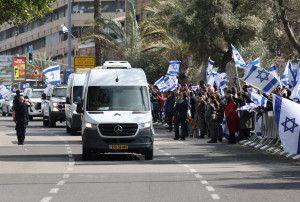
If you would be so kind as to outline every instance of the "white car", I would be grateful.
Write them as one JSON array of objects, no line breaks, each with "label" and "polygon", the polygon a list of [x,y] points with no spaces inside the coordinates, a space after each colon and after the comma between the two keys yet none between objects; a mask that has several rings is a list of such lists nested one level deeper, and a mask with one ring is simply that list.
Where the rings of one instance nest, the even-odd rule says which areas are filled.
[{"label": "white car", "polygon": [[2,104],[4,101],[4,99],[2,98],[0,98],[0,109],[2,109]]},{"label": "white car", "polygon": [[30,101],[35,105],[28,108],[29,120],[33,121],[33,117],[42,117],[41,104],[41,95],[43,94],[44,90],[45,89],[41,89],[27,88],[24,93],[24,97]]},{"label": "white car", "polygon": [[13,101],[16,94],[14,93],[12,93],[6,97],[5,98],[3,103],[2,104],[2,116],[6,116],[7,113],[8,116],[12,115],[12,111]]}]

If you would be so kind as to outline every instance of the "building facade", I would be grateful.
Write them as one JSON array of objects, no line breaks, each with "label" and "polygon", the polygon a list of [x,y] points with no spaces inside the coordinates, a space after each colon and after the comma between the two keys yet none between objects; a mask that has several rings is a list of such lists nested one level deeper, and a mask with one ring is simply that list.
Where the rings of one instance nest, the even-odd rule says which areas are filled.
[{"label": "building facade", "polygon": [[[68,52],[67,43],[68,34],[63,32],[61,26],[63,23],[68,28],[68,0],[57,0],[53,7],[53,12],[49,14],[48,13],[44,19],[36,19],[32,24],[26,25],[21,25],[18,27],[7,24],[0,25],[0,55],[28,56],[28,47],[33,45],[33,54],[41,53],[45,54],[53,60],[63,64],[67,63],[67,56]],[[80,44],[79,39],[83,31],[92,25],[86,23],[86,21],[94,18],[94,0],[72,0],[72,56],[81,55],[85,55],[94,56],[94,44]],[[125,17],[125,0],[101,0],[101,8],[102,15],[110,16],[114,18],[120,18]],[[137,20],[145,19],[145,15],[140,8],[147,3],[151,3],[151,0],[135,0],[134,4],[137,11]]]}]

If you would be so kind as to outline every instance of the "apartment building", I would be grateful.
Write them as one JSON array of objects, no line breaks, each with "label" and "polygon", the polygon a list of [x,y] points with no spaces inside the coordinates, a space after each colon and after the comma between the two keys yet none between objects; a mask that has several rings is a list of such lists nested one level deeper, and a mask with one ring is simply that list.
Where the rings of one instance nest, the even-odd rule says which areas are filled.
[{"label": "apartment building", "polygon": [[[68,0],[57,0],[53,7],[53,13],[47,14],[44,19],[36,19],[32,24],[26,25],[21,25],[17,27],[9,24],[4,24],[0,26],[0,55],[12,55],[27,56],[29,46],[33,45],[33,51],[34,55],[37,53],[46,53],[47,57],[52,57],[52,59],[61,63],[67,63],[67,52],[68,54],[67,42],[68,34],[62,32],[61,24],[68,26]],[[78,39],[80,38],[83,31],[91,25],[86,24],[86,21],[94,17],[94,0],[72,0],[72,56],[77,55],[94,55],[94,44],[87,44],[81,45]],[[125,0],[101,0],[102,11],[101,9],[102,15],[106,15],[115,18],[120,18],[125,17]],[[146,15],[141,11],[140,7],[152,1],[150,0],[135,0],[134,4],[137,11],[137,19],[139,20],[144,19]]]}]

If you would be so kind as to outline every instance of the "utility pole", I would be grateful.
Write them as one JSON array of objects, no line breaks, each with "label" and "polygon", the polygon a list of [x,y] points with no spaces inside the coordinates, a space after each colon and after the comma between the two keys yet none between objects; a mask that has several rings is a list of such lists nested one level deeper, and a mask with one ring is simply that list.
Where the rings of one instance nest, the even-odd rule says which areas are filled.
[{"label": "utility pole", "polygon": [[71,0],[68,0],[68,67],[66,68],[71,69],[72,69],[72,46],[71,42],[72,38],[72,21],[71,16],[72,8],[72,4]]},{"label": "utility pole", "polygon": [[[103,62],[102,60],[103,58],[103,52],[102,50],[100,41],[96,39],[95,42],[95,54],[96,62],[96,66],[101,66]],[[95,6],[94,4],[95,9],[94,18],[95,19],[100,16],[101,16],[101,0],[95,0],[94,2]],[[98,30],[96,29],[101,29],[101,27],[95,25],[95,29]]]}]

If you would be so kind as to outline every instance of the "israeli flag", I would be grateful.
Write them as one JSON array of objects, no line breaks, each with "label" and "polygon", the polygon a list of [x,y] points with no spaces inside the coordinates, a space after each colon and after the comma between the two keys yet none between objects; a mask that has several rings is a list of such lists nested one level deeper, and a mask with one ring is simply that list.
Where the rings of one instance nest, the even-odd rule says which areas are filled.
[{"label": "israeli flag", "polygon": [[179,61],[169,61],[170,64],[168,69],[167,76],[178,76],[179,74],[180,63],[182,62]]},{"label": "israeli flag", "polygon": [[165,77],[164,81],[166,89],[166,90],[171,91],[175,90],[177,87],[178,86],[176,82],[178,82],[178,80],[176,78],[172,77]]},{"label": "israeli flag", "polygon": [[278,80],[280,84],[280,89],[282,86],[282,84],[280,78],[277,73],[276,68],[277,67],[273,64],[269,69],[268,72],[269,70],[269,74],[270,73]]},{"label": "israeli flag", "polygon": [[55,66],[49,67],[44,70],[43,71],[44,76],[45,74],[46,79],[45,83],[48,85],[49,84],[59,84],[61,83],[60,76],[60,69],[59,65],[57,65]]},{"label": "israeli flag", "polygon": [[300,59],[297,65],[296,77],[296,81],[297,83],[300,79]]},{"label": "israeli flag", "polygon": [[68,30],[67,27],[63,24],[60,26],[62,27],[62,31],[65,33],[69,31]]},{"label": "israeli flag", "polygon": [[292,99],[297,102],[300,100],[300,79],[297,84],[294,88],[290,97]]},{"label": "israeli flag", "polygon": [[273,94],[273,107],[275,118],[275,120],[279,134],[281,142],[285,152],[288,152],[294,154],[300,154],[300,112],[299,114],[300,109],[300,105],[294,102],[287,99],[281,97],[277,95]]},{"label": "israeli flag", "polygon": [[279,85],[280,85],[278,80],[271,74],[268,72],[263,68],[255,66],[253,66],[251,67],[246,69],[245,75],[244,76],[241,80],[249,84],[250,84],[258,89],[259,89],[264,93],[269,94]]},{"label": "israeli flag", "polygon": [[287,86],[291,91],[296,86],[297,82],[296,80],[297,76],[292,67],[291,61],[289,60],[287,64],[281,80],[284,86]]},{"label": "israeli flag", "polygon": [[231,44],[233,54],[232,57],[234,60],[236,68],[237,67],[243,68],[247,68],[247,66],[243,59],[236,48],[232,45]]},{"label": "israeli flag", "polygon": [[[222,122],[223,134],[224,137],[228,140],[229,140],[230,134],[230,133],[225,117]],[[239,139],[238,133],[236,131],[235,136],[236,141],[240,140]]]},{"label": "israeli flag", "polygon": [[11,90],[6,86],[5,85],[1,85],[0,88],[0,95],[4,98],[10,94],[11,92]]},{"label": "israeli flag", "polygon": [[198,87],[199,86],[192,86],[193,91],[195,91],[196,93],[196,91]]},{"label": "israeli flag", "polygon": [[237,109],[237,111],[241,111],[246,110],[250,112],[254,111],[255,110],[253,109],[258,107],[258,105],[254,103],[246,103],[245,106],[243,106]]},{"label": "israeli flag", "polygon": [[248,65],[248,67],[255,66],[260,67],[260,58],[258,58],[252,62]]},{"label": "israeli flag", "polygon": [[248,90],[248,91],[250,98],[255,104],[259,106],[266,107],[267,105],[267,99],[263,96],[251,91],[252,90]]},{"label": "israeli flag", "polygon": [[227,75],[226,73],[217,73],[214,77],[215,82],[219,90],[220,89],[224,89],[226,87],[226,83]]},{"label": "israeli flag", "polygon": [[166,86],[164,80],[165,79],[162,75],[162,77],[154,83],[154,86],[156,86],[160,89],[158,90],[164,91],[162,90],[166,90]]}]

